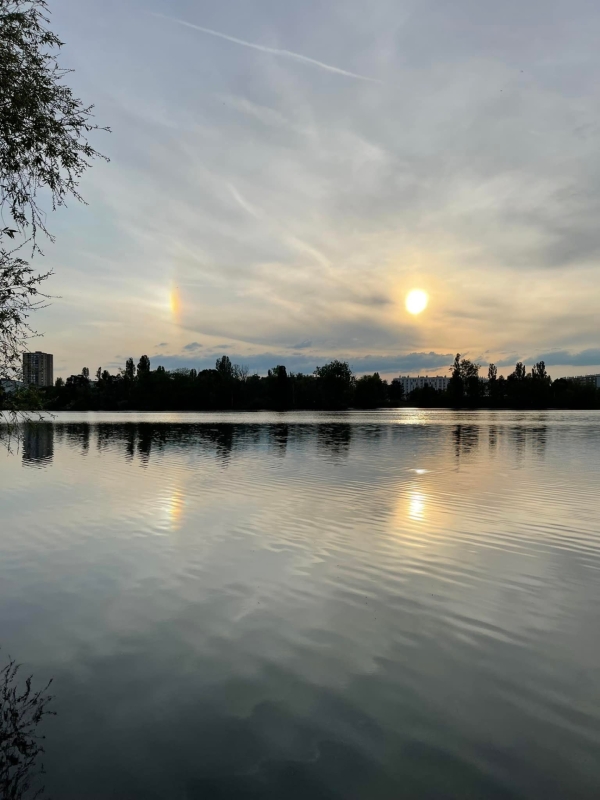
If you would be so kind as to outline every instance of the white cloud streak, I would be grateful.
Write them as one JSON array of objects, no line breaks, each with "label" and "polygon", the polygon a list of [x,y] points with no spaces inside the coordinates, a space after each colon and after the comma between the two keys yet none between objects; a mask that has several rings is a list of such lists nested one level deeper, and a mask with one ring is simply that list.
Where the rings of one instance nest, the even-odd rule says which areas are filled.
[{"label": "white cloud streak", "polygon": [[364,81],[376,83],[382,83],[381,80],[369,77],[333,66],[309,57],[284,49],[273,48],[244,40],[207,28],[173,17],[161,14],[157,12],[151,12],[153,16],[169,20],[178,24],[207,34],[221,39],[269,54],[294,60],[312,65],[333,73],[352,78]]}]

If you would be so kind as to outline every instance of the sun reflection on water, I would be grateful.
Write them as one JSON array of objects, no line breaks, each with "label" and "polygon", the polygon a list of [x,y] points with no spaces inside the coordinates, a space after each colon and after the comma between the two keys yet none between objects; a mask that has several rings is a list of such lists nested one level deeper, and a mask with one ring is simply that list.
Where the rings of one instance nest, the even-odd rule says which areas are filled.
[{"label": "sun reflection on water", "polygon": [[179,487],[174,487],[171,491],[164,499],[161,505],[162,514],[165,525],[170,531],[178,531],[182,523],[185,504],[185,495]]},{"label": "sun reflection on water", "polygon": [[411,490],[408,500],[408,517],[413,520],[418,520],[420,521],[425,519],[426,505],[426,499],[424,494],[418,491]]}]

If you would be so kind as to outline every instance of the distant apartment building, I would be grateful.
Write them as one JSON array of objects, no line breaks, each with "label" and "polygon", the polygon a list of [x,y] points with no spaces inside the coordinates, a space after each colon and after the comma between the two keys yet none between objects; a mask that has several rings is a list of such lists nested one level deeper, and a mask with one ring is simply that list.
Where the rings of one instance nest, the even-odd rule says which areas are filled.
[{"label": "distant apartment building", "polygon": [[589,375],[577,376],[567,378],[565,379],[580,383],[589,384],[593,385],[595,388],[600,389],[600,374],[593,374]]},{"label": "distant apartment building", "polygon": [[29,352],[23,354],[23,381],[25,385],[33,385],[42,387],[53,385],[53,355],[39,351],[31,353]]},{"label": "distant apartment building", "polygon": [[414,377],[410,376],[400,376],[394,380],[402,385],[405,397],[417,388],[423,388],[426,384],[438,391],[445,391],[449,384],[449,378],[441,376],[418,376]]}]

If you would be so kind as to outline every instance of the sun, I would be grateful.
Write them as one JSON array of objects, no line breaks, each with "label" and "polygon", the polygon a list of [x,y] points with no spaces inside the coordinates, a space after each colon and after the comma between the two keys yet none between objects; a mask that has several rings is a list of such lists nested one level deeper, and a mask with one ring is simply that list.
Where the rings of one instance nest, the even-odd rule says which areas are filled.
[{"label": "sun", "polygon": [[409,292],[406,298],[405,304],[408,312],[414,315],[420,314],[427,306],[429,297],[425,291],[418,289],[414,289]]}]

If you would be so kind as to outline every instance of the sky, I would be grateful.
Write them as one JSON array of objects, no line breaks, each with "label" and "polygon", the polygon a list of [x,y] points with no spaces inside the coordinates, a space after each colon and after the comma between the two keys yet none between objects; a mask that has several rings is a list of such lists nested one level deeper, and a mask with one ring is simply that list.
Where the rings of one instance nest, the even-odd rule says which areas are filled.
[{"label": "sky", "polygon": [[[456,351],[507,374],[517,360],[545,360],[553,377],[600,371],[600,94],[600,4],[594,0],[364,0],[306,0],[302,3],[261,0],[50,0],[53,28],[65,43],[61,57],[76,95],[95,105],[96,121],[113,132],[93,134],[92,142],[111,162],[96,162],[80,183],[86,206],[71,202],[48,219],[57,243],[45,243],[42,267],[55,273],[48,286],[54,301],[34,321],[45,334],[33,347],[54,353],[56,375],[123,367],[126,357],[147,354],[153,366],[205,368],[223,354],[259,373],[281,362],[294,371],[309,372],[332,358],[346,359],[357,372],[445,374]],[[405,296],[416,287],[429,293],[428,308],[417,317],[406,313]]]}]

